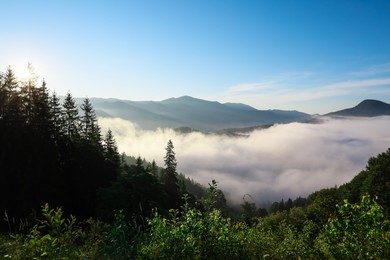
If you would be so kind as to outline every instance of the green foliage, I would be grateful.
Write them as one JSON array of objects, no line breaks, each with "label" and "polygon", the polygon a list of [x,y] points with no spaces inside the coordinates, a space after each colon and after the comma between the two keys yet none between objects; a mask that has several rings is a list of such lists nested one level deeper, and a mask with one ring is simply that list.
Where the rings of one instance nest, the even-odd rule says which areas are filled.
[{"label": "green foliage", "polygon": [[219,209],[223,212],[226,208],[227,206],[225,197],[223,193],[220,189],[218,189],[217,181],[213,180],[212,181],[211,185],[209,182],[209,187],[207,190],[207,194],[203,201],[202,200],[204,208],[208,211],[211,211],[215,209]]},{"label": "green foliage", "polygon": [[312,193],[308,198],[308,204],[306,209],[308,218],[321,226],[325,224],[331,214],[333,214],[336,209],[336,205],[340,202],[340,197],[339,192],[335,187],[330,189],[323,189],[319,191]]},{"label": "green foliage", "polygon": [[134,219],[127,221],[124,212],[120,209],[115,215],[115,220],[111,228],[108,233],[104,238],[102,250],[102,255],[107,259],[130,259],[134,257],[136,253],[136,240],[140,234],[140,228],[137,224]]},{"label": "green foliage", "polygon": [[369,196],[363,196],[360,203],[352,204],[345,200],[343,204],[337,206],[337,214],[330,218],[326,226],[323,234],[320,238],[318,243],[327,256],[338,259],[386,259],[390,254],[390,225],[389,221],[384,219],[383,212],[383,208],[373,199]]},{"label": "green foliage", "polygon": [[358,175],[354,177],[352,181],[340,187],[340,189],[344,196],[344,198],[349,198],[350,201],[354,203],[359,201],[361,196],[368,194],[378,197],[378,202],[382,205],[384,212],[387,218],[390,217],[390,148],[387,151],[369,159],[365,170],[361,171]]},{"label": "green foliage", "polygon": [[158,258],[163,259],[238,259],[245,256],[246,253],[241,245],[244,241],[243,232],[247,227],[239,223],[233,224],[230,219],[222,217],[220,210],[214,210],[210,212],[204,212],[194,209],[189,209],[182,212],[175,210],[171,210],[168,218],[162,217],[156,211],[152,218],[148,220],[149,232],[145,237],[139,252],[142,258],[154,259]]},{"label": "green foliage", "polygon": [[[346,201],[343,205],[337,206],[338,212],[330,218],[326,226],[322,228],[312,221],[308,219],[303,208],[294,208],[289,211],[279,212],[257,220],[257,224],[251,227],[242,222],[235,222],[221,215],[221,211],[215,209],[205,213],[188,205],[189,196],[184,196],[184,204],[180,210],[172,209],[167,217],[160,215],[156,210],[147,222],[146,230],[137,224],[133,218],[127,219],[122,209],[115,214],[115,220],[111,226],[89,219],[82,228],[78,226],[74,217],[65,218],[61,208],[50,209],[47,203],[42,208],[42,219],[26,235],[13,233],[6,236],[0,236],[0,253],[3,258],[18,259],[59,259],[180,259],[346,259],[386,259],[390,252],[390,228],[388,220],[384,220],[383,209],[379,204],[368,196],[362,198],[360,204],[351,204]],[[319,229],[323,229],[319,236]]]},{"label": "green foliage", "polygon": [[152,209],[156,207],[161,208],[166,198],[166,196],[163,185],[159,183],[156,177],[146,172],[144,168],[130,167],[128,172],[124,175],[118,177],[116,181],[112,183],[109,187],[100,189],[98,193],[97,216],[102,219],[108,221],[112,221],[112,212],[119,210],[123,210],[128,215],[133,215],[143,217],[148,217],[152,213]]},{"label": "green foliage", "polygon": [[319,257],[318,251],[312,245],[310,237],[311,227],[309,221],[307,228],[304,232],[300,232],[296,227],[288,223],[284,219],[271,228],[268,226],[267,222],[260,221],[258,225],[251,230],[251,239],[253,255],[260,257],[268,257],[272,259],[314,259]]},{"label": "green foliage", "polygon": [[71,216],[68,218],[63,218],[63,213],[61,208],[54,209],[50,209],[48,204],[45,204],[42,208],[42,214],[44,218],[35,225],[26,236],[24,236],[17,234],[11,236],[12,240],[6,245],[4,257],[7,258],[13,258],[17,259],[28,258],[40,258],[44,257],[48,258],[63,257],[72,258],[79,257],[81,253],[75,243],[77,233],[74,226],[76,221],[75,217]]},{"label": "green foliage", "polygon": [[244,195],[243,200],[244,201],[241,205],[243,211],[242,218],[244,222],[250,226],[252,226],[256,221],[256,217],[258,217],[258,210],[255,204],[256,203],[251,203],[246,200]]},{"label": "green foliage", "polygon": [[36,225],[25,235],[21,233],[14,233],[6,235],[0,235],[0,259],[11,259],[129,259],[129,256],[133,256],[135,251],[134,237],[139,234],[140,230],[133,222],[126,222],[123,212],[119,212],[115,215],[116,220],[112,226],[107,225],[100,221],[89,219],[84,223],[77,223],[76,218],[72,216],[64,218],[62,208],[50,209],[47,203],[42,208],[42,212],[43,219],[38,221]]}]

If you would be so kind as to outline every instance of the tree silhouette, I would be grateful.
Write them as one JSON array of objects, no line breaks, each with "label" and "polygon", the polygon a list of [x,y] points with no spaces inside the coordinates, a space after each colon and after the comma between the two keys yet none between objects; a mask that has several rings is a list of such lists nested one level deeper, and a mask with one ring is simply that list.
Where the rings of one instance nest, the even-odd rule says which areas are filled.
[{"label": "tree silhouette", "polygon": [[52,95],[50,98],[49,103],[50,113],[51,117],[50,118],[51,124],[53,128],[53,132],[52,134],[55,139],[56,139],[63,135],[64,133],[65,126],[64,117],[64,113],[61,106],[60,101],[60,100],[54,91]]},{"label": "tree silhouette", "polygon": [[79,130],[78,132],[79,126],[79,119],[78,110],[74,99],[70,93],[71,92],[68,92],[65,97],[65,99],[63,105],[64,110],[65,134],[72,139],[73,139],[79,136]]},{"label": "tree silhouette", "polygon": [[117,165],[120,165],[120,157],[117,146],[115,141],[111,130],[109,129],[106,134],[104,141],[104,151],[106,159]]},{"label": "tree silhouette", "polygon": [[168,197],[168,201],[167,205],[171,208],[177,208],[180,204],[181,197],[178,182],[176,169],[177,165],[173,144],[171,140],[169,140],[166,149],[166,154],[164,158],[165,167],[162,174],[162,181],[165,186]]},{"label": "tree silhouette", "polygon": [[81,110],[85,113],[81,116],[81,125],[82,137],[87,141],[93,145],[99,148],[101,148],[101,138],[102,140],[101,131],[99,126],[97,123],[96,115],[91,103],[89,99],[85,98],[81,106]]},{"label": "tree silhouette", "polygon": [[21,113],[21,99],[18,91],[19,85],[16,77],[11,67],[8,67],[6,72],[3,77],[2,81],[1,92],[1,96],[3,101],[4,102],[0,104],[1,108],[2,118],[8,121],[14,121],[15,124],[17,120],[20,121]]}]

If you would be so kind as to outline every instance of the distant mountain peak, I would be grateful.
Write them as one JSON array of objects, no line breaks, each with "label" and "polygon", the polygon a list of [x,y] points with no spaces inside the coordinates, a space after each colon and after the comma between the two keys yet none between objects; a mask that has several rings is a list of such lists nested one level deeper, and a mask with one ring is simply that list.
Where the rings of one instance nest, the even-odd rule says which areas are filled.
[{"label": "distant mountain peak", "polygon": [[390,104],[377,100],[371,99],[367,99],[365,100],[364,100],[354,107],[334,112],[327,114],[329,116],[364,116],[369,117],[385,115],[390,115]]},{"label": "distant mountain peak", "polygon": [[386,108],[390,105],[386,103],[378,100],[370,99],[366,99],[359,103],[355,108],[361,107],[364,108]]},{"label": "distant mountain peak", "polygon": [[215,101],[208,101],[201,99],[193,97],[186,95],[185,95],[180,97],[174,98],[176,97],[169,98],[162,101],[160,102],[165,103],[178,103],[176,104],[185,103],[201,103],[199,102],[206,103],[219,103]]}]

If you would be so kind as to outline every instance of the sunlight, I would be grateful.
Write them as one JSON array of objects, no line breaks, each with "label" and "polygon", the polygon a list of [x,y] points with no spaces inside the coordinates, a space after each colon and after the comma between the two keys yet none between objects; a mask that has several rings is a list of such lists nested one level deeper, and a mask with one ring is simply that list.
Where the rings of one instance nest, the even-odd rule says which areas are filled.
[{"label": "sunlight", "polygon": [[30,63],[27,63],[27,65],[25,64],[23,65],[22,63],[21,65],[17,64],[15,66],[11,66],[15,74],[15,75],[18,79],[19,80],[23,82],[27,82],[36,80],[37,78],[35,67]]},{"label": "sunlight", "polygon": [[14,72],[15,72],[15,75],[18,79],[23,80],[29,78],[31,76],[30,72],[27,67],[26,65],[18,65],[20,66],[15,66],[11,67]]}]

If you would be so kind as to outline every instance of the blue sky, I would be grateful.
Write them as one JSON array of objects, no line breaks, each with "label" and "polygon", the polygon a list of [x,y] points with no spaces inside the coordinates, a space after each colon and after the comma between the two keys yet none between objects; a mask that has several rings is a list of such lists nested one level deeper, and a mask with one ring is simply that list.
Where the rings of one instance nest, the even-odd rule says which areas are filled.
[{"label": "blue sky", "polygon": [[242,102],[260,109],[294,109],[310,113],[324,113],[352,106],[364,99],[371,98],[390,103],[390,1],[232,1],[207,0],[165,1],[161,0],[123,1],[1,1],[0,15],[2,22],[0,46],[0,70],[4,72],[9,64],[19,75],[28,62],[32,63],[38,75],[46,79],[48,87],[62,96],[69,91],[76,97],[109,97],[133,100],[158,100],[185,95],[223,102]]}]

